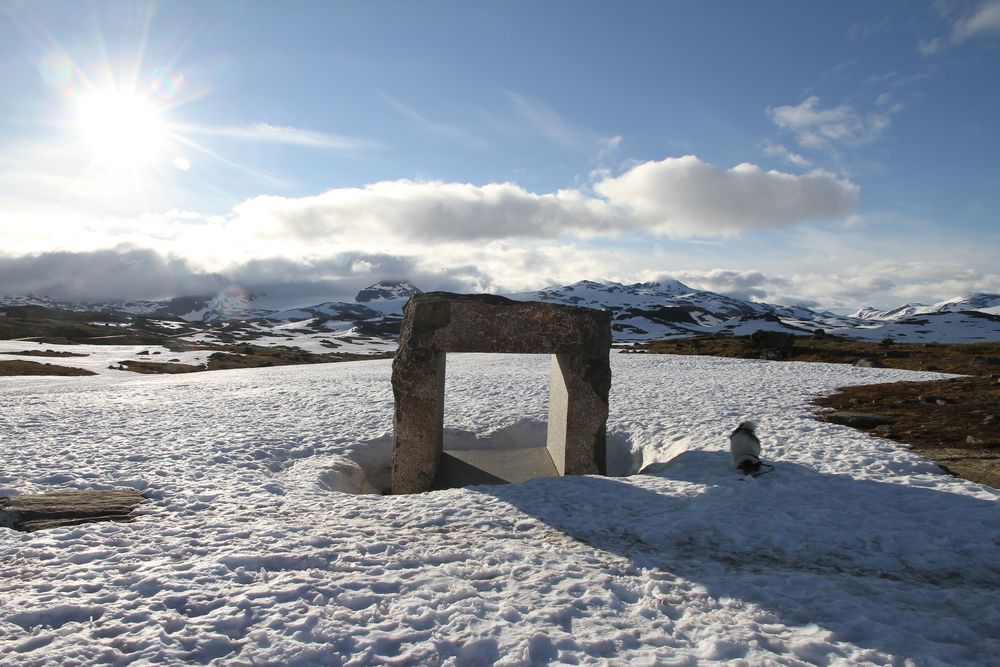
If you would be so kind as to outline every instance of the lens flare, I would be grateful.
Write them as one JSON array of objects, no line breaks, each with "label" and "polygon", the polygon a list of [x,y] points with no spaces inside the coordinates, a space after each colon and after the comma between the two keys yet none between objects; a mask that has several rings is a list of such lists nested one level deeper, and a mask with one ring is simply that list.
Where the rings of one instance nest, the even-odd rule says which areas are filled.
[{"label": "lens flare", "polygon": [[241,287],[233,285],[223,290],[216,295],[215,299],[217,309],[228,317],[235,317],[246,313],[250,308],[253,297]]},{"label": "lens flare", "polygon": [[39,74],[45,83],[51,87],[68,93],[73,76],[73,63],[68,57],[62,54],[50,54],[42,59],[39,63],[38,68]]},{"label": "lens flare", "polygon": [[151,87],[153,94],[160,98],[169,100],[174,99],[179,95],[184,82],[184,73],[167,68],[158,68],[152,72]]}]

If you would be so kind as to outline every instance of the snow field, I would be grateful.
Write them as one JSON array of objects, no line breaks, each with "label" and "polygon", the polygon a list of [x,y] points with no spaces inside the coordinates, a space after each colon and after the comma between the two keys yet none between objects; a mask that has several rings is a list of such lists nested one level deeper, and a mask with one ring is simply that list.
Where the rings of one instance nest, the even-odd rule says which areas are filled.
[{"label": "snow field", "polygon": [[[164,662],[174,664],[444,664],[448,665],[615,664],[987,664],[1000,660],[1000,505],[996,491],[949,476],[900,445],[811,419],[808,398],[848,384],[936,377],[902,371],[819,364],[614,354],[608,465],[622,475],[648,467],[645,475],[540,479],[523,484],[387,497],[330,491],[384,489],[391,450],[392,406],[389,360],[164,376],[106,375],[87,378],[6,378],[0,385],[0,495],[60,488],[140,488],[150,497],[134,523],[85,525],[26,534],[0,531],[0,663],[25,665]],[[536,438],[547,415],[548,358],[513,355],[449,355],[446,418],[450,443],[491,447],[514,438]],[[773,473],[742,480],[728,462],[727,433],[744,416],[753,416]]]},{"label": "snow field", "polygon": [[[110,345],[59,345],[22,341],[16,340],[0,340],[0,360],[17,360],[70,367],[83,368],[102,375],[119,376],[134,376],[131,372],[112,370],[108,366],[117,366],[120,361],[136,361],[165,362],[176,359],[178,363],[201,365],[206,363],[212,350],[201,350],[174,352],[162,346]],[[24,351],[45,351],[47,350],[69,352],[86,356],[60,357],[49,357],[13,354]],[[43,378],[44,383],[51,383],[53,378]],[[143,350],[149,354],[139,355]]]}]

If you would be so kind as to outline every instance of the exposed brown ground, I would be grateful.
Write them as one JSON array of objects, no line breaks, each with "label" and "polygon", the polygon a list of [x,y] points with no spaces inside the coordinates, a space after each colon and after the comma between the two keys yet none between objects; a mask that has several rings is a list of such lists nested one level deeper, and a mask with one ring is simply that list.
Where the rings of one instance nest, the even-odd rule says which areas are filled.
[{"label": "exposed brown ground", "polygon": [[8,352],[0,352],[0,354],[8,355],[27,356],[52,357],[52,358],[65,357],[85,357],[90,355],[86,353],[76,353],[65,351],[43,350],[22,350],[24,351]]},{"label": "exposed brown ground", "polygon": [[904,382],[843,388],[834,394],[814,400],[815,405],[841,411],[872,413],[889,418],[893,423],[861,429],[876,435],[911,445],[913,451],[933,460],[950,472],[967,479],[1000,488],[1000,384],[997,379],[985,375],[933,382]]},{"label": "exposed brown ground", "polygon": [[92,371],[84,369],[20,360],[0,360],[0,376],[85,376],[96,375]]},{"label": "exposed brown ground", "polygon": [[833,394],[813,401],[818,407],[884,417],[885,424],[860,427],[864,431],[910,445],[914,451],[934,461],[951,473],[970,480],[1000,488],[1000,343],[955,344],[875,344],[830,337],[798,337],[791,340],[778,336],[738,337],[701,336],[696,338],[656,342],[627,348],[653,353],[698,354],[730,357],[854,363],[863,360],[875,366],[962,374],[970,377],[926,382],[903,382],[842,388]]},{"label": "exposed brown ground", "polygon": [[228,346],[211,354],[206,365],[197,365],[129,360],[119,361],[119,369],[141,373],[164,373],[171,374],[204,371],[322,363],[390,358],[392,354],[364,355],[345,353],[329,353],[317,354],[290,347],[270,347],[242,344]]}]

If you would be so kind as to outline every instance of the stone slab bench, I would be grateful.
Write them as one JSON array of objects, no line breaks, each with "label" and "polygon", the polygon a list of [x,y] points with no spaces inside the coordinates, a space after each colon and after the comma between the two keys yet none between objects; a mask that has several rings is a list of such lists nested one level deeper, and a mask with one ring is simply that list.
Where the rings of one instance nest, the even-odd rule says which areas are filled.
[{"label": "stone slab bench", "polygon": [[100,521],[130,521],[132,513],[144,499],[141,493],[133,489],[113,489],[109,490],[61,490],[47,493],[0,497],[0,526],[26,532],[50,528]]}]

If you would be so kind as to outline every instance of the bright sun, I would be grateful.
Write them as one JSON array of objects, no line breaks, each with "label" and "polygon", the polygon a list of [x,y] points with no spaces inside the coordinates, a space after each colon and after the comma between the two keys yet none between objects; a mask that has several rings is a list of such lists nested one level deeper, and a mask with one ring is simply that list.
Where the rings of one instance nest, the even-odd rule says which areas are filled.
[{"label": "bright sun", "polygon": [[78,122],[84,137],[94,151],[96,161],[107,166],[137,166],[152,162],[162,150],[167,131],[158,109],[147,99],[134,94],[114,91],[93,93],[78,99]]}]

